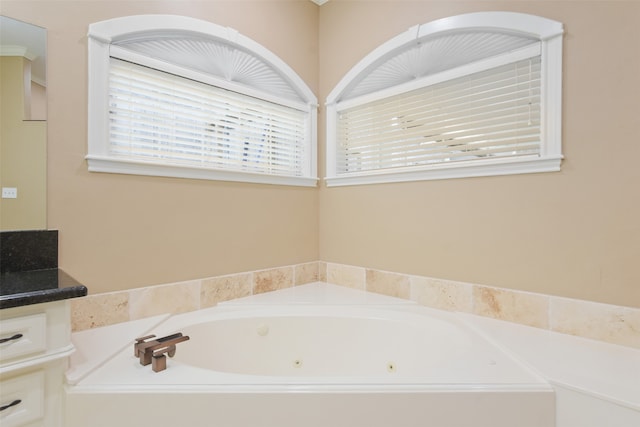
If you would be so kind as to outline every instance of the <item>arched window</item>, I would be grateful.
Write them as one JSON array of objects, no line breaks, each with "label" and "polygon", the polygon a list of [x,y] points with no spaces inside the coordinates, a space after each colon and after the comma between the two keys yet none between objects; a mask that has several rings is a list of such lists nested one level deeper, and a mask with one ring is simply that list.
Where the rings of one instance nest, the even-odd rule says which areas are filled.
[{"label": "arched window", "polygon": [[141,15],[113,19],[92,24],[89,29],[89,141],[87,158],[90,171],[311,186],[316,186],[316,132],[317,100],[312,92],[290,67],[264,47],[231,29],[193,18],[165,15]]},{"label": "arched window", "polygon": [[358,63],[339,83],[327,98],[327,185],[346,185],[554,171],[559,170],[562,157],[561,138],[562,24],[548,19],[524,14],[504,12],[481,12],[450,17],[414,27],[383,44]]}]

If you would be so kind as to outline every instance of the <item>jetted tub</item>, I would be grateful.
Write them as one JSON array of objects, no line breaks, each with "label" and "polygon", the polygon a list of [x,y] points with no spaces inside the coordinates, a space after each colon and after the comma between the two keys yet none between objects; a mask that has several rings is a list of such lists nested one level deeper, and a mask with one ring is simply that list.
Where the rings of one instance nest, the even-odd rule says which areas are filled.
[{"label": "jetted tub", "polygon": [[[363,303],[349,298],[357,298],[357,291],[316,284],[290,290],[275,292],[212,308],[169,317],[148,330],[134,331],[139,336],[151,333],[162,336],[177,332],[190,336],[190,340],[178,344],[175,357],[168,359],[166,371],[154,373],[149,366],[141,366],[133,355],[132,342],[112,357],[72,380],[67,392],[67,427],[96,427],[117,425],[200,426],[410,427],[414,426],[465,427],[551,427],[555,425],[554,392],[550,385],[488,340],[454,314],[430,309],[402,300],[375,295]],[[326,297],[328,289],[337,292],[335,299],[312,302],[320,289]],[[289,299],[296,292],[299,298]]]}]

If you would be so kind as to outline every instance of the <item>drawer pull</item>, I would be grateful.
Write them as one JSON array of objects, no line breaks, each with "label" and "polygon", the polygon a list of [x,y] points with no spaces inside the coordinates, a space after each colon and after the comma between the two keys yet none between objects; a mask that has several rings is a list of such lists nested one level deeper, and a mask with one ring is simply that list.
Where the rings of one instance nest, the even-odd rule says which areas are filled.
[{"label": "drawer pull", "polygon": [[1,406],[0,407],[0,411],[3,411],[9,408],[17,405],[21,403],[23,401],[19,399],[17,399],[12,402],[8,404]]},{"label": "drawer pull", "polygon": [[7,338],[4,338],[0,339],[0,344],[2,344],[10,341],[17,340],[23,337],[23,334],[16,334],[11,337]]}]

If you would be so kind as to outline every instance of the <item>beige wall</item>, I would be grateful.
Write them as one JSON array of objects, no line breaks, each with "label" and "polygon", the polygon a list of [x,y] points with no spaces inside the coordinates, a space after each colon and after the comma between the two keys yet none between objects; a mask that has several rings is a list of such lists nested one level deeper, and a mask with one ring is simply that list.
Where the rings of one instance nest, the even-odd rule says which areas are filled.
[{"label": "beige wall", "polygon": [[[640,171],[633,159],[640,154],[638,87],[640,72],[640,2],[441,1],[330,1],[320,8],[308,1],[56,1],[2,1],[2,13],[49,29],[49,228],[60,229],[61,266],[88,285],[92,294],[322,259],[325,261],[631,306],[640,306],[640,271],[635,264],[640,257],[639,193]],[[141,13],[173,13],[193,16],[233,27],[267,47],[289,64],[313,88],[321,102],[345,73],[376,46],[414,25],[455,14],[483,10],[509,10],[536,14],[565,23],[563,139],[565,159],[560,173],[334,188],[309,189],[88,173],[86,166],[86,31],[89,23],[121,15]],[[322,155],[324,117],[321,110],[319,141]]]},{"label": "beige wall", "polygon": [[261,44],[284,60],[317,92],[318,7],[307,1],[71,1],[2,1],[1,12],[5,15],[41,26],[48,30],[48,167],[48,228],[59,230],[60,266],[87,285],[91,294],[318,260],[318,196],[317,189],[93,173],[89,173],[84,158],[87,152],[87,30],[90,23],[125,15],[152,13],[187,15],[231,27]]},{"label": "beige wall", "polygon": [[640,154],[640,24],[640,2],[592,1],[515,1],[511,2],[481,1],[376,1],[364,2],[331,0],[320,10],[320,99],[324,100],[332,88],[364,56],[385,41],[412,26],[454,14],[486,10],[503,10],[530,13],[563,22],[566,33],[564,47],[563,166],[558,173],[320,189],[320,252],[321,260],[380,269],[631,306],[640,307],[640,174],[637,159]]},{"label": "beige wall", "polygon": [[46,229],[46,122],[25,120],[25,97],[24,82],[25,70],[31,66],[26,58],[16,56],[1,56],[0,62],[0,186],[18,188],[18,199],[0,199],[0,230]]}]

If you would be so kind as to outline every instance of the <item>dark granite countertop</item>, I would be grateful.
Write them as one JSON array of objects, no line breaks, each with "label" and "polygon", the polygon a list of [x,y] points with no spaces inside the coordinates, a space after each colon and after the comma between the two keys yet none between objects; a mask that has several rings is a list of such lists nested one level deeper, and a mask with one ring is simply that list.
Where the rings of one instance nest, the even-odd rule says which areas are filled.
[{"label": "dark granite countertop", "polygon": [[48,269],[11,272],[5,272],[0,275],[0,309],[62,300],[71,298],[80,297],[87,295],[87,288],[59,268],[52,268]]}]

